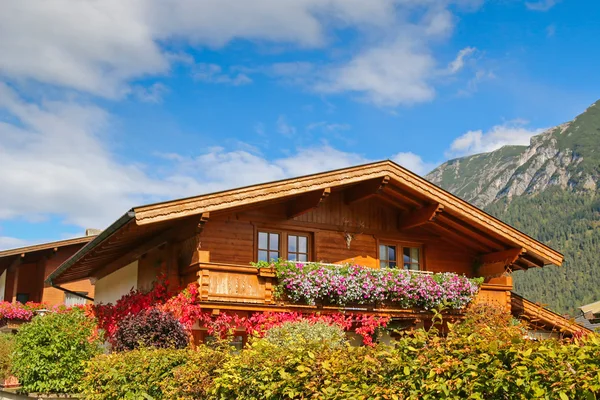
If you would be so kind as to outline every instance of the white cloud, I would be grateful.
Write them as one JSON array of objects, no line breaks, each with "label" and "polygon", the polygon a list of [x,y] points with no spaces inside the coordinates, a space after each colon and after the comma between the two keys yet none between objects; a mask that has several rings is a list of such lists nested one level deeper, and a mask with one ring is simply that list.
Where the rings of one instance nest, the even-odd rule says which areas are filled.
[{"label": "white cloud", "polygon": [[325,72],[324,79],[313,87],[316,91],[326,93],[337,93],[348,92],[357,94],[362,100],[374,103],[379,106],[388,106],[392,107],[402,104],[409,104],[431,100],[435,96],[435,91],[427,81],[434,71],[435,61],[432,55],[425,50],[413,46],[409,41],[399,40],[389,45],[371,48],[359,54],[347,63],[332,68]]},{"label": "white cloud", "polygon": [[144,76],[168,73],[172,62],[181,61],[181,57],[170,53],[162,47],[171,41],[183,41],[194,45],[220,47],[235,39],[244,39],[293,44],[304,47],[324,46],[327,42],[329,27],[351,27],[363,29],[392,25],[394,18],[394,0],[375,0],[367,2],[356,0],[300,0],[292,2],[273,0],[258,0],[250,2],[240,2],[236,0],[168,0],[164,1],[144,0],[122,1],[118,0],[90,1],[49,0],[41,2],[0,2],[0,37],[6,38],[0,42],[0,74],[11,79],[29,79],[109,97],[118,97],[125,94],[128,80]]},{"label": "white cloud", "polygon": [[246,74],[240,73],[230,75],[222,72],[222,67],[216,64],[199,63],[195,66],[195,70],[192,77],[197,80],[209,83],[224,84],[238,86],[252,83],[252,80]]},{"label": "white cloud", "polygon": [[[40,82],[112,98],[119,98],[131,92],[130,82],[136,79],[168,74],[174,63],[190,63],[194,60],[185,53],[170,51],[169,46],[181,48],[180,43],[201,47],[220,48],[237,39],[308,48],[322,48],[332,45],[337,30],[352,29],[360,33],[361,41],[339,61],[324,66],[322,78],[311,83],[313,90],[328,93],[355,93],[361,99],[385,106],[415,103],[430,100],[436,93],[430,81],[435,71],[436,58],[430,53],[431,42],[443,40],[454,30],[455,18],[450,9],[450,5],[475,7],[478,0],[301,0],[291,1],[269,0],[244,1],[232,0],[115,0],[93,1],[47,0],[42,3],[22,1],[0,3],[0,37],[10,39],[0,41],[0,78],[13,81],[32,79]],[[227,74],[216,64],[200,64],[196,77],[200,81],[238,85],[251,82],[247,73]],[[314,68],[309,62],[275,64],[273,73],[292,80]]]},{"label": "white cloud", "polygon": [[294,136],[296,132],[296,128],[288,123],[286,118],[284,115],[280,115],[278,118],[276,123],[277,127],[277,132],[285,136],[289,137]]},{"label": "white cloud", "polygon": [[525,4],[528,9],[534,11],[543,11],[541,12],[547,11],[554,7],[560,0],[538,0],[540,1],[530,2],[526,2]]},{"label": "white cloud", "polygon": [[393,156],[391,160],[415,173],[423,176],[434,169],[437,165],[437,163],[427,162],[424,161],[421,156],[411,152],[400,152]]},{"label": "white cloud", "polygon": [[447,69],[448,73],[453,74],[459,72],[464,67],[466,59],[473,54],[477,49],[473,47],[467,47],[461,50],[460,50],[455,59],[449,64]]},{"label": "white cloud", "polygon": [[140,101],[150,103],[161,103],[164,95],[169,92],[169,88],[161,83],[155,83],[147,87],[137,85],[132,88],[133,93]]},{"label": "white cloud", "polygon": [[[0,221],[22,217],[35,222],[53,215],[63,222],[84,228],[93,227],[103,228],[131,207],[145,203],[194,195],[230,188],[344,167],[372,161],[359,154],[341,151],[326,144],[296,149],[296,153],[269,160],[247,144],[236,143],[237,150],[231,151],[218,147],[209,149],[197,156],[186,157],[179,154],[163,154],[163,164],[152,172],[143,165],[119,161],[106,145],[108,141],[104,135],[111,122],[110,116],[96,106],[62,102],[27,103],[8,86],[0,83],[0,106],[10,118],[0,122],[0,170],[5,172],[0,175]],[[4,238],[5,246],[12,247],[20,243]]]},{"label": "white cloud", "polygon": [[46,102],[38,105],[26,102],[7,86],[0,83],[0,109],[4,109],[16,122],[0,122],[0,170],[4,171],[0,176],[2,191],[0,198],[0,219],[23,217],[33,221],[49,215],[65,215],[65,222],[85,227],[102,225],[138,202],[168,195],[169,185],[149,178],[139,166],[116,162],[105,145],[101,135],[109,123],[108,115],[102,110],[94,106],[63,102]]},{"label": "white cloud", "polygon": [[0,252],[1,250],[12,249],[22,247],[29,245],[30,243],[29,241],[17,238],[4,236],[0,236]]},{"label": "white cloud", "polygon": [[501,125],[494,126],[489,130],[485,132],[481,130],[468,131],[453,141],[449,149],[446,153],[446,157],[459,157],[479,153],[491,152],[507,145],[528,145],[532,136],[542,133],[546,129],[529,129],[524,126],[527,121],[518,120],[514,120]]}]

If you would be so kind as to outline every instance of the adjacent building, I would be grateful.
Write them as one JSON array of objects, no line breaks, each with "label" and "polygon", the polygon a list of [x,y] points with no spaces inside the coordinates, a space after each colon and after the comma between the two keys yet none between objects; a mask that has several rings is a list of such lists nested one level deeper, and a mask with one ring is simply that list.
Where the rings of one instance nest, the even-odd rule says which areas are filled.
[{"label": "adjacent building", "polygon": [[94,287],[88,278],[67,283],[61,286],[57,285],[53,286],[44,283],[52,271],[77,252],[86,244],[95,238],[94,234],[89,236],[0,251],[0,301],[17,302],[42,302],[50,306],[65,304],[70,305],[83,304],[93,301]]}]

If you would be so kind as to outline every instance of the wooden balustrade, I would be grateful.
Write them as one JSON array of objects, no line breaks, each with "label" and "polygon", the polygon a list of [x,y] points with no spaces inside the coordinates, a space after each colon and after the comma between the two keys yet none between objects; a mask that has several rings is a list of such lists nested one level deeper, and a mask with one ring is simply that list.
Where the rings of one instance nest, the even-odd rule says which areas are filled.
[{"label": "wooden balustrade", "polygon": [[[327,312],[335,312],[340,310],[340,306],[313,306],[277,301],[273,298],[273,289],[277,282],[275,271],[268,268],[259,269],[249,266],[221,263],[206,262],[197,262],[188,268],[187,273],[188,277],[193,271],[199,284],[201,301],[207,303],[207,308],[234,309],[250,311],[293,311],[306,312],[311,310]],[[475,300],[481,303],[496,303],[510,312],[512,281],[509,277],[501,278],[483,284]],[[343,307],[347,311],[411,316],[420,315],[429,312],[422,310],[415,310],[397,309],[391,304],[383,305],[362,305]]]}]

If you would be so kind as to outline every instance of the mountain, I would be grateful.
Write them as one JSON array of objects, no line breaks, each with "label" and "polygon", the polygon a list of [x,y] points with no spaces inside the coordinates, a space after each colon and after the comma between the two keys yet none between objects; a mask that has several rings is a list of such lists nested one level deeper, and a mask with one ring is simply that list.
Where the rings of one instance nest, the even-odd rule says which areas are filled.
[{"label": "mountain", "polygon": [[448,161],[437,168],[428,175],[427,179],[476,205],[513,226],[561,251],[565,256],[563,267],[548,267],[525,272],[519,271],[514,273],[516,292],[532,300],[540,302],[561,313],[577,314],[577,307],[600,299],[600,196],[597,196],[600,179],[600,100],[573,120],[550,129],[532,138],[529,146],[506,146],[493,152],[474,155]]}]

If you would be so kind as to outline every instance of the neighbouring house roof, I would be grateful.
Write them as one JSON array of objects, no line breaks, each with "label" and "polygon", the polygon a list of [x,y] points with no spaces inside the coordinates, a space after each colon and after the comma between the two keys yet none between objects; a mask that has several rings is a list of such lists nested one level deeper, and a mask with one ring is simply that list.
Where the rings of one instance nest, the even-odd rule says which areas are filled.
[{"label": "neighbouring house roof", "polygon": [[514,316],[520,319],[524,319],[529,322],[533,326],[564,333],[565,332],[572,334],[579,331],[586,333],[590,333],[593,329],[581,323],[576,319],[569,319],[546,308],[537,303],[532,302],[513,292],[511,295],[511,311]]},{"label": "neighbouring house roof", "polygon": [[63,283],[92,276],[94,272],[109,263],[114,263],[129,252],[173,227],[176,223],[186,220],[200,220],[206,217],[271,202],[316,195],[322,192],[344,190],[367,191],[405,210],[431,212],[431,227],[442,235],[451,237],[469,249],[482,255],[493,255],[487,260],[501,262],[509,258],[516,269],[526,269],[550,264],[561,265],[563,260],[562,254],[486,213],[469,203],[457,197],[393,162],[388,160],[363,165],[208,194],[170,201],[135,207],[125,214],[68,260],[49,276],[48,283]]},{"label": "neighbouring house roof", "polygon": [[579,307],[583,314],[591,313],[594,314],[600,314],[600,301],[592,303]]},{"label": "neighbouring house roof", "polygon": [[600,301],[592,303],[579,307],[580,311],[581,309],[582,315],[577,319],[583,322],[587,326],[593,329],[600,328]]},{"label": "neighbouring house roof", "polygon": [[596,331],[600,330],[600,323],[593,323],[589,320],[583,316],[578,316],[580,317],[575,318],[575,322],[576,322],[580,325],[592,331]]},{"label": "neighbouring house roof", "polygon": [[56,250],[62,247],[85,244],[93,240],[97,236],[93,235],[94,236],[88,236],[69,239],[32,245],[0,251],[0,270],[2,270],[11,264],[15,259],[27,257],[27,261],[33,261],[38,257],[48,252]]}]

